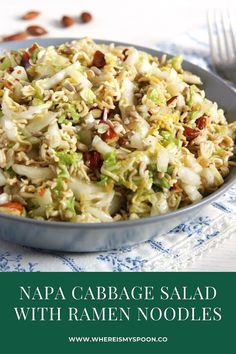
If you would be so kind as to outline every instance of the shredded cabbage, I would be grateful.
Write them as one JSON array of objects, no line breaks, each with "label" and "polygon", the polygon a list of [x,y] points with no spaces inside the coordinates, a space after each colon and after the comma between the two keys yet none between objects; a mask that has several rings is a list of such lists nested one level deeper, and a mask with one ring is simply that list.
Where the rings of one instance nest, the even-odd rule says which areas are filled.
[{"label": "shredded cabbage", "polygon": [[[164,56],[160,59],[134,48],[94,43],[89,37],[81,40],[45,48],[36,44],[31,47],[4,53],[0,61],[1,88],[0,105],[0,205],[17,200],[22,211],[13,211],[19,215],[42,220],[81,222],[109,222],[123,220],[134,220],[145,217],[167,213],[200,200],[220,187],[235,161],[236,123],[228,124],[224,111],[206,97],[198,76],[185,70],[182,56],[175,56],[169,59]],[[2,207],[0,212],[10,213],[9,208]]]}]

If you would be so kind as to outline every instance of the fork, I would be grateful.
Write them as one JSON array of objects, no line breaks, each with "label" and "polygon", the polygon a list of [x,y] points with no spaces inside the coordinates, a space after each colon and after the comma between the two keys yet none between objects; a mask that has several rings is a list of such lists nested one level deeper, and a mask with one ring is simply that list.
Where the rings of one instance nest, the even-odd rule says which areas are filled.
[{"label": "fork", "polygon": [[236,37],[232,22],[232,18],[229,9],[216,9],[212,10],[208,10],[207,17],[208,28],[210,48],[213,65],[217,73],[224,78],[232,82],[236,83]]}]

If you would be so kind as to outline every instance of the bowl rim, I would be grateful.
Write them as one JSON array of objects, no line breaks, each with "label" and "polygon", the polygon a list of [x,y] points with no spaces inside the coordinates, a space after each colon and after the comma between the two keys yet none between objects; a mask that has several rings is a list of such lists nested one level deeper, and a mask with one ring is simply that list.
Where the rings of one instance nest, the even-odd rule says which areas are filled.
[{"label": "bowl rim", "polygon": [[[101,223],[97,222],[93,223],[87,223],[59,221],[39,220],[26,217],[4,214],[0,213],[0,220],[2,219],[37,225],[43,227],[43,226],[52,227],[57,227],[77,229],[79,228],[84,229],[105,229],[129,227],[137,226],[141,224],[150,224],[165,221],[171,218],[178,217],[178,216],[198,209],[212,202],[227,191],[231,187],[236,183],[236,176],[231,176],[230,180],[225,182],[221,187],[209,195],[203,198],[200,202],[194,203],[171,212],[160,215],[149,216],[133,220],[125,220]],[[19,41],[4,42],[0,44],[0,51],[4,48],[4,44],[16,44],[19,48],[23,48],[27,46],[27,43],[31,43],[38,42],[39,44],[48,42],[53,45],[52,41],[69,42],[82,39],[79,37],[48,37],[46,38],[30,39]],[[175,55],[150,47],[142,46],[130,43],[109,40],[97,39],[92,39],[99,44],[112,44],[120,46],[134,47],[139,50],[144,51],[150,51],[155,53],[151,55],[159,56],[164,54],[171,58]],[[183,64],[191,65],[193,68],[200,69],[204,73],[213,77],[217,81],[224,85],[236,98],[236,93],[229,84],[213,72],[211,72],[189,61],[184,59]]]}]

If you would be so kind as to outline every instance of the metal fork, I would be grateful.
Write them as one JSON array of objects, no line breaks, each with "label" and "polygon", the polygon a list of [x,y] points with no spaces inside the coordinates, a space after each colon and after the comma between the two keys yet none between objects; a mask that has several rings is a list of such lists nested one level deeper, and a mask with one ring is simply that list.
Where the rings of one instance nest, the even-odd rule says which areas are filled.
[{"label": "metal fork", "polygon": [[209,35],[209,39],[212,61],[215,69],[219,75],[226,79],[236,83],[236,36],[230,11],[227,9],[216,9],[212,10],[209,10],[207,14],[208,29]]}]

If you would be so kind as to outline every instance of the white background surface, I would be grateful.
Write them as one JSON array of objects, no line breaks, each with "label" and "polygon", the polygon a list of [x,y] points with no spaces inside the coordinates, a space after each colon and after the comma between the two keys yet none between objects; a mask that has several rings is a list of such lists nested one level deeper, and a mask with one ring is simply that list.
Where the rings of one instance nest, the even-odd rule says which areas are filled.
[{"label": "white background surface", "polygon": [[[184,0],[172,1],[168,0],[164,5],[163,1],[147,0],[109,0],[68,0],[64,1],[58,0],[43,0],[39,1],[21,0],[8,0],[0,2],[2,9],[0,15],[0,36],[11,34],[22,31],[30,24],[39,24],[46,28],[49,32],[48,36],[53,37],[79,37],[88,36],[97,38],[127,42],[151,47],[155,47],[159,41],[164,39],[174,41],[174,38],[187,31],[191,31],[206,24],[206,11],[208,8],[215,7],[222,3],[217,1],[190,1]],[[236,271],[236,234],[232,239],[227,241],[209,254],[202,257],[185,270],[194,271]],[[83,11],[88,11],[92,13],[94,17],[92,22],[87,24],[76,24],[75,26],[65,29],[61,28],[59,21],[62,15],[70,15],[79,17],[79,14]],[[38,10],[42,13],[40,17],[31,21],[21,21],[20,16],[29,10]],[[224,1],[224,6],[234,5],[235,1]]]}]

